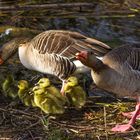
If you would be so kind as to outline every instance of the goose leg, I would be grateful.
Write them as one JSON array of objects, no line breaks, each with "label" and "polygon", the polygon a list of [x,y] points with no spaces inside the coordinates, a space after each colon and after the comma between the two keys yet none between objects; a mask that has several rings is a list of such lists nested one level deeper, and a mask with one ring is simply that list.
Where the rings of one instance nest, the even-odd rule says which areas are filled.
[{"label": "goose leg", "polygon": [[116,131],[124,132],[131,129],[132,128],[132,124],[133,126],[135,122],[137,117],[140,113],[140,102],[138,102],[138,105],[137,103],[136,108],[132,115],[132,117],[129,122],[128,124],[121,125],[117,125],[113,128],[110,130],[113,131],[118,132]]},{"label": "goose leg", "polygon": [[64,80],[62,80],[62,84],[61,91],[60,91],[63,97],[64,96],[65,96],[64,88],[66,84],[66,81]]},{"label": "goose leg", "polygon": [[[132,118],[132,117],[135,112],[135,111],[131,112],[123,112],[122,115],[128,118]],[[139,113],[136,119],[140,119],[140,111]]]},{"label": "goose leg", "polygon": [[[122,115],[128,118],[132,118],[132,117],[135,113],[135,111],[131,112],[123,112]],[[137,105],[140,104],[140,97],[139,96],[135,97],[137,98]],[[137,115],[136,119],[139,119],[140,117],[140,110]]]},{"label": "goose leg", "polygon": [[122,115],[129,118],[132,118],[132,115],[136,112],[134,111],[132,112],[122,112]]}]

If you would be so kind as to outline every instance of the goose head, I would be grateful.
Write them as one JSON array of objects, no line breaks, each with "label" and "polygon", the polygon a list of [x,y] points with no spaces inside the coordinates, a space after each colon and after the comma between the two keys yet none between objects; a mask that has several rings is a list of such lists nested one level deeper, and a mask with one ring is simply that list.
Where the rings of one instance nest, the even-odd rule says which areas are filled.
[{"label": "goose head", "polygon": [[101,57],[100,59],[96,57],[94,53],[91,51],[82,51],[76,54],[76,59],[80,61],[82,61],[80,62],[93,70],[93,71],[98,73],[98,72],[102,71],[102,69],[106,68],[106,65],[103,63]]},{"label": "goose head", "polygon": [[0,49],[0,65],[1,65],[8,59],[13,56],[13,54],[17,52],[17,51],[20,46],[20,44],[24,44],[29,41],[29,38],[21,37],[17,38],[15,38],[8,42],[3,45]]},{"label": "goose head", "polygon": [[94,63],[94,65],[98,62],[98,58],[96,58],[96,57],[92,51],[82,51],[76,54],[76,59],[79,59],[77,60],[82,61],[80,62],[87,66],[92,68]]}]

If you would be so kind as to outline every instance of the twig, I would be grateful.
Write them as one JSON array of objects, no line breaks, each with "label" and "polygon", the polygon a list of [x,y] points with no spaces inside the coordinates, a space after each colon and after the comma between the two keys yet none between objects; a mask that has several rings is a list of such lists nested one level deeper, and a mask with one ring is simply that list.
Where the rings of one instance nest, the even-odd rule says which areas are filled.
[{"label": "twig", "polygon": [[[81,126],[73,125],[65,124],[54,121],[50,120],[52,122],[59,125],[59,126],[69,128],[69,130],[74,132],[77,133],[81,133],[87,131],[85,132],[90,131],[96,128],[97,127],[89,126]],[[77,129],[79,130],[75,130],[75,128]]]},{"label": "twig", "polygon": [[20,132],[30,129],[30,128],[35,126],[40,123],[40,119],[39,121],[31,125],[30,126],[23,129],[19,129],[9,130],[2,130],[1,129],[0,134],[5,133],[11,133],[16,132]]},{"label": "twig", "polygon": [[25,112],[21,110],[13,109],[12,109],[8,111],[13,111],[17,113],[20,113],[25,115],[34,117],[39,118],[41,118],[39,116]]},{"label": "twig", "polygon": [[20,130],[23,131],[30,129],[30,128],[35,126],[40,123],[40,120],[35,123],[31,125],[30,126],[23,129]]},{"label": "twig", "polygon": [[106,119],[106,110],[105,106],[103,107],[104,113],[104,119],[105,129],[105,131],[107,126]]},{"label": "twig", "polygon": [[131,128],[134,130],[132,131],[136,131],[136,130],[131,124]]},{"label": "twig", "polygon": [[88,127],[87,126],[83,129],[80,129],[80,132],[86,131],[90,131],[96,128],[97,127],[90,127],[92,126]]},{"label": "twig", "polygon": [[[86,129],[91,128],[91,126],[82,126],[72,125],[61,123],[51,120],[49,121],[56,124],[59,124],[57,125],[62,126],[71,128],[84,129],[82,130]],[[94,128],[95,128],[96,127],[94,127]],[[92,128],[93,128],[93,127],[92,127]]]},{"label": "twig", "polygon": [[106,140],[108,140],[108,135],[106,129],[107,125],[106,120],[106,107],[105,106],[103,107],[104,113],[104,118],[105,130]]},{"label": "twig", "polygon": [[84,7],[82,6],[87,7],[92,7],[96,4],[90,3],[85,3],[87,2],[83,3],[85,2],[81,3],[68,3],[54,4],[49,4],[35,5],[26,5],[22,6],[18,5],[12,6],[6,6],[0,7],[0,10],[4,11],[15,10],[31,10],[39,8],[40,9],[46,9],[44,8],[51,9],[67,8],[82,7],[80,6]]},{"label": "twig", "polygon": [[8,109],[0,108],[0,110],[4,112],[8,112],[9,113],[10,112],[13,116],[13,113],[20,113],[25,115],[30,116],[37,118],[41,119],[40,118],[40,117],[36,115],[25,112],[20,110],[14,109]]},{"label": "twig", "polygon": [[29,133],[32,139],[32,140],[36,140],[35,139],[32,134],[31,131],[28,130]]},{"label": "twig", "polygon": [[100,137],[98,136],[96,136],[98,140],[100,140]]},{"label": "twig", "polygon": [[0,140],[11,140],[11,138],[9,138],[1,137]]},{"label": "twig", "polygon": [[5,130],[0,130],[0,134],[5,133],[11,133],[19,131],[22,131],[18,129],[19,130],[13,129],[15,130],[10,130],[12,129],[8,130],[7,129]]},{"label": "twig", "polygon": [[74,129],[68,129],[71,131],[77,134],[80,132]]},{"label": "twig", "polygon": [[1,111],[7,112],[7,110],[3,108],[0,108]]},{"label": "twig", "polygon": [[[119,134],[123,136],[127,135],[125,134],[130,134],[138,131],[136,130],[130,130],[132,131],[119,132],[117,132],[117,135]],[[116,132],[109,132],[109,135],[113,135],[116,134]]]}]

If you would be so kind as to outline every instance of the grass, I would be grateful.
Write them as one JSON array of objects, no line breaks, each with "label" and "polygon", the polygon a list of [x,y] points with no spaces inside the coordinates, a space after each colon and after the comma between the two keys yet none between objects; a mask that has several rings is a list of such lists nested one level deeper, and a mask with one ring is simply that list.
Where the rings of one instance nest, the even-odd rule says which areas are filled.
[{"label": "grass", "polygon": [[0,104],[0,116],[1,120],[0,131],[0,136],[4,138],[14,139],[22,139],[20,140],[29,139],[34,139],[41,140],[39,139],[56,140],[71,140],[75,139],[80,140],[89,140],[93,139],[98,140],[126,140],[122,137],[134,139],[138,137],[140,130],[139,123],[133,127],[136,128],[125,133],[115,133],[110,131],[112,127],[114,127],[118,123],[127,123],[129,120],[122,116],[121,113],[124,109],[129,111],[134,109],[135,103],[131,102],[120,102],[106,103],[106,101],[101,103],[97,100],[92,102],[88,99],[86,104],[83,109],[77,110],[72,107],[67,108],[64,114],[60,115],[53,116],[49,116],[43,113],[40,109],[36,108],[27,108],[22,104],[18,102],[12,101],[2,96]]}]

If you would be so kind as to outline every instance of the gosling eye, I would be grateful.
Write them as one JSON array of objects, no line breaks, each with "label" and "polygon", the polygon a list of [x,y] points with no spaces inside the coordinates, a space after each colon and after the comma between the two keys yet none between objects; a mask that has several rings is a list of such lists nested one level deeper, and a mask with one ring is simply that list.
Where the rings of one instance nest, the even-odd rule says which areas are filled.
[{"label": "gosling eye", "polygon": [[67,82],[71,82],[71,80],[67,80]]}]

